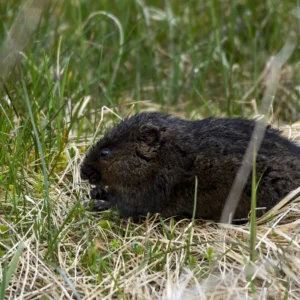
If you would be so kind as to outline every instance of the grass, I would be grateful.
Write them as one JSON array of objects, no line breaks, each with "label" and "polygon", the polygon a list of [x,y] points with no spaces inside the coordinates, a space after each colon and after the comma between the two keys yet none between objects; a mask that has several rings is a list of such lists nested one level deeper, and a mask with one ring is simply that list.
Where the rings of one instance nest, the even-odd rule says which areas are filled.
[{"label": "grass", "polygon": [[[299,200],[282,207],[290,198],[285,199],[261,220],[256,221],[256,234],[249,224],[243,226],[223,225],[195,220],[163,219],[156,215],[138,224],[120,219],[116,212],[93,214],[83,206],[89,187],[79,181],[79,164],[88,146],[121,118],[135,111],[146,110],[166,111],[192,119],[214,116],[238,116],[251,117],[257,113],[267,87],[269,70],[266,66],[271,57],[278,53],[288,36],[297,37],[299,20],[295,15],[295,1],[201,1],[197,0],[179,1],[142,0],[114,1],[109,0],[97,1],[70,0],[62,1],[39,1],[45,5],[40,22],[31,16],[38,12],[30,10],[38,3],[30,0],[24,12],[19,0],[0,1],[0,75],[2,79],[0,90],[0,270],[1,277],[0,297],[8,299],[157,299],[188,299],[188,296],[215,299],[259,299],[300,299]],[[282,126],[286,135],[295,140],[299,139],[299,62],[300,54],[298,44],[288,61],[282,66],[276,96],[273,100],[269,121]],[[21,39],[22,43],[11,43],[10,39]]]}]

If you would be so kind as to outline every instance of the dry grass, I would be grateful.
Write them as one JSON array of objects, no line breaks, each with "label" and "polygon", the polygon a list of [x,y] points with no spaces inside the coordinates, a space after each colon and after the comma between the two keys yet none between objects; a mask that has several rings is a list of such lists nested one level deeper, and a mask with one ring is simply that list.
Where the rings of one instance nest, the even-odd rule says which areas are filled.
[{"label": "dry grass", "polygon": [[[12,276],[6,294],[7,299],[147,299],[300,299],[300,247],[299,243],[300,205],[299,198],[274,212],[272,218],[257,225],[257,259],[253,265],[249,258],[249,226],[218,225],[214,223],[197,221],[192,229],[190,220],[181,220],[176,222],[172,219],[162,220],[157,215],[136,225],[130,221],[122,220],[114,213],[91,214],[75,202],[84,199],[90,187],[80,184],[79,173],[79,166],[85,147],[82,142],[77,143],[71,139],[64,153],[65,160],[64,165],[57,167],[57,180],[52,180],[49,188],[52,208],[51,220],[60,233],[51,232],[56,238],[55,251],[51,254],[49,244],[41,242],[37,224],[43,225],[46,221],[43,209],[44,201],[35,186],[35,177],[42,176],[33,172],[34,163],[27,167],[29,185],[33,186],[30,195],[36,195],[36,199],[25,196],[26,204],[19,203],[20,219],[10,222],[1,214],[1,249],[7,253],[0,258],[2,267],[4,262],[10,262],[19,244],[25,245],[15,271]],[[299,138],[300,124],[283,127],[286,135],[293,139]],[[190,250],[186,248],[190,230],[191,234]],[[2,207],[9,210],[11,203],[3,202]],[[56,264],[52,263],[51,255],[55,256]],[[76,154],[70,156],[71,151]]]},{"label": "dry grass", "polygon": [[[157,1],[132,1],[131,6],[124,1],[100,1],[56,1],[44,12],[42,22],[38,23],[38,16],[25,9],[18,20],[19,2],[12,0],[0,5],[2,18],[12,30],[7,34],[5,25],[0,31],[1,37],[5,40],[0,57],[1,77],[8,78],[1,99],[8,100],[0,104],[0,274],[0,299],[250,299],[300,299],[300,204],[299,197],[291,203],[287,197],[268,214],[257,222],[256,261],[250,261],[250,226],[222,225],[210,222],[166,219],[154,216],[138,224],[120,219],[116,212],[91,213],[82,206],[90,186],[80,183],[79,166],[86,149],[104,127],[110,127],[118,117],[108,110],[100,110],[104,105],[115,106],[119,115],[126,116],[134,101],[141,110],[166,110],[191,119],[214,115],[248,116],[257,113],[267,82],[268,74],[265,62],[281,48],[282,39],[291,31],[298,32],[298,19],[291,19],[289,11],[294,7],[294,1],[285,1],[287,6],[270,1],[257,4],[245,1],[191,1],[188,8],[184,2]],[[298,119],[299,77],[299,50],[297,45],[292,61],[281,69],[278,87],[278,96],[274,101],[273,121]],[[290,126],[282,126],[285,136],[300,142],[300,122]],[[107,11],[100,19],[91,18],[96,11]],[[39,28],[30,43],[29,38],[35,26]],[[16,61],[20,61],[20,70],[12,69]],[[18,57],[25,44],[30,49]],[[141,101],[154,98],[155,103]],[[38,132],[33,137],[32,132],[35,126]],[[123,46],[123,30],[127,41]],[[22,20],[27,16],[29,27]],[[41,173],[41,164],[47,172]]]}]

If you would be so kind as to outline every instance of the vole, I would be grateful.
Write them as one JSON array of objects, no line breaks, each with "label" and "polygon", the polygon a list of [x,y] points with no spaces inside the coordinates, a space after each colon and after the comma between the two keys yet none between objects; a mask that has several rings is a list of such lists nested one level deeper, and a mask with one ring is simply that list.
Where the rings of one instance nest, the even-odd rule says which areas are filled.
[{"label": "vole", "polygon": [[[254,128],[255,121],[241,118],[209,118],[201,120],[189,121],[170,115],[157,112],[138,113],[122,121],[94,145],[90,148],[81,165],[81,178],[95,186],[91,191],[91,197],[99,201],[95,201],[95,209],[102,210],[117,206],[122,217],[131,217],[135,218],[152,213],[160,213],[163,217],[176,216],[191,217],[193,212],[195,188],[195,179],[197,175],[198,183],[196,214],[197,218],[213,220],[219,220],[228,195],[233,183],[236,174],[240,166]],[[268,126],[260,149],[256,158],[256,177],[259,181],[257,189],[257,207],[264,207],[266,212],[291,191],[300,185],[300,147],[282,136],[279,131]],[[251,175],[246,185],[234,216],[237,219],[247,218],[251,205]]]}]

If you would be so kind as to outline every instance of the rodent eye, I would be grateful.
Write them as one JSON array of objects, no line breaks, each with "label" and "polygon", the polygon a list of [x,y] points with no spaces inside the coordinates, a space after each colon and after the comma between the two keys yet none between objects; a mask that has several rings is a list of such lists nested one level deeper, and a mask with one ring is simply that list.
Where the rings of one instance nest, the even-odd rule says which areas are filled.
[{"label": "rodent eye", "polygon": [[103,149],[101,149],[100,152],[100,157],[105,157],[111,153],[111,151],[109,149],[105,148]]}]

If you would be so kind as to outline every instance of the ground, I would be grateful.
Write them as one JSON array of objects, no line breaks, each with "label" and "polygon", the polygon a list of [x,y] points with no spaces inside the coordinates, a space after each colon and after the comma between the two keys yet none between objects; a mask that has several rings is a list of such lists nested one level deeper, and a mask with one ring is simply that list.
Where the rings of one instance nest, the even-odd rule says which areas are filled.
[{"label": "ground", "polygon": [[97,1],[71,0],[59,1],[35,0],[23,1],[12,0],[0,3],[0,77],[0,255],[1,269],[0,299],[133,299],[232,299],[300,299],[300,240],[299,236],[300,204],[298,199],[292,202],[287,198],[262,219],[255,223],[236,226],[213,223],[208,221],[163,219],[158,216],[146,218],[138,223],[121,219],[116,211],[94,214],[84,206],[89,187],[79,179],[79,165],[88,147],[120,119],[138,111],[155,110],[169,112],[190,119],[198,119],[211,116],[241,116],[250,118],[265,115],[268,122],[280,127],[289,138],[299,140],[299,47],[297,43],[299,20],[297,8],[294,1],[214,1],[109,0]]}]

